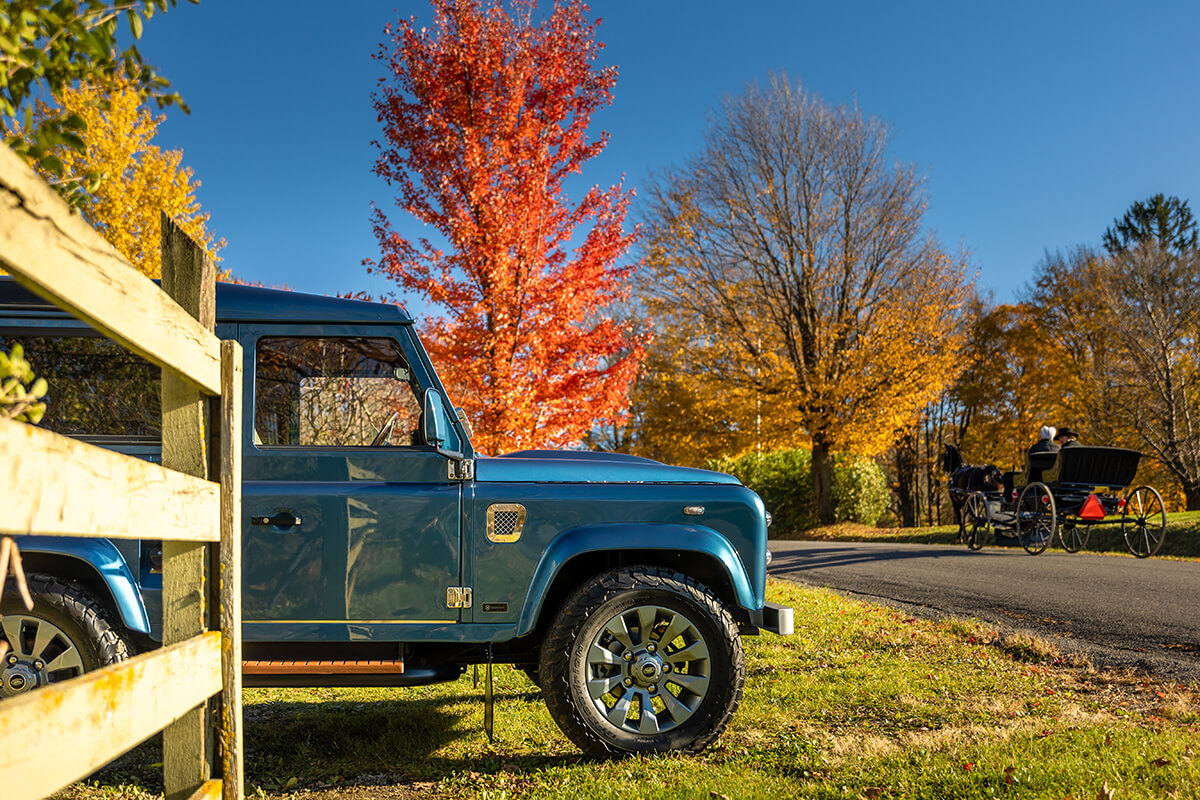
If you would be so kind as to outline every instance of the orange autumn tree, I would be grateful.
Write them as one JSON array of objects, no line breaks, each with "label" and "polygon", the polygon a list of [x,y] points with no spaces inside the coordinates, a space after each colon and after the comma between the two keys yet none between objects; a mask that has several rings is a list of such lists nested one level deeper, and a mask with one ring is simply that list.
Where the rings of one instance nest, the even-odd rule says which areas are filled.
[{"label": "orange autumn tree", "polygon": [[376,56],[389,70],[373,100],[385,134],[374,170],[396,189],[396,207],[433,229],[447,244],[444,250],[426,238],[413,241],[397,232],[381,209],[374,208],[373,223],[382,257],[369,265],[445,313],[426,322],[424,336],[449,390],[472,418],[476,444],[484,453],[574,444],[596,425],[618,421],[627,409],[629,389],[643,355],[643,339],[612,311],[612,304],[626,297],[633,266],[617,264],[636,238],[623,227],[631,194],[618,186],[589,189],[576,204],[568,199],[563,182],[604,149],[608,136],[587,137],[591,113],[610,104],[617,70],[595,66],[600,48],[583,2],[561,1],[540,22],[534,19],[536,2],[518,0],[510,6],[484,0],[431,0],[436,15],[431,28],[417,28],[411,18],[385,28],[390,39]]}]

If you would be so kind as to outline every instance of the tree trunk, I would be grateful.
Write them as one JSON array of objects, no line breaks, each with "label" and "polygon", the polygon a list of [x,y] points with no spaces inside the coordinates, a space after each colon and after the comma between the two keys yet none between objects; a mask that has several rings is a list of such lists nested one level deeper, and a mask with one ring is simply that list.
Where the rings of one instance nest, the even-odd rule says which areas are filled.
[{"label": "tree trunk", "polygon": [[832,524],[836,521],[835,517],[836,503],[833,490],[833,458],[826,444],[814,442],[812,450],[812,473],[814,492],[817,508],[818,522],[823,525]]},{"label": "tree trunk", "polygon": [[1186,502],[1186,510],[1191,511],[1200,510],[1200,483],[1194,483],[1190,484],[1184,484],[1184,490]]},{"label": "tree trunk", "polygon": [[907,435],[900,437],[895,447],[896,491],[900,518],[902,527],[915,527],[918,514],[917,502],[919,487],[915,455],[910,447],[912,436]]}]

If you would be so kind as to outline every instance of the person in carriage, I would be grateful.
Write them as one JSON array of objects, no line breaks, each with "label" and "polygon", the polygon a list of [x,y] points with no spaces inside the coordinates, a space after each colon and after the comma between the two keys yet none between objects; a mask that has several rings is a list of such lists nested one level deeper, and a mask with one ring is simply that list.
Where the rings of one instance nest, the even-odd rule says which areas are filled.
[{"label": "person in carriage", "polygon": [[1054,437],[1054,441],[1057,445],[1056,449],[1069,447],[1082,446],[1078,439],[1078,434],[1070,428],[1064,427],[1059,429]]},{"label": "person in carriage", "polygon": [[1056,452],[1060,446],[1056,439],[1057,431],[1055,427],[1051,426],[1043,426],[1040,430],[1039,440],[1028,449],[1028,454],[1033,454],[1043,452]]}]

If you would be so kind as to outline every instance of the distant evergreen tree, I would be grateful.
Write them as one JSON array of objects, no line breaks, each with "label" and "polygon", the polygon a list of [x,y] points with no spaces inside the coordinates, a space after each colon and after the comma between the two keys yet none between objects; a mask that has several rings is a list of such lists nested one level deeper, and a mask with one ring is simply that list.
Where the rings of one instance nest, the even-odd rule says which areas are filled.
[{"label": "distant evergreen tree", "polygon": [[1139,244],[1154,242],[1165,251],[1178,255],[1198,248],[1197,225],[1186,200],[1181,200],[1175,196],[1167,197],[1160,193],[1143,202],[1136,202],[1104,233],[1102,241],[1104,248],[1113,256],[1124,253]]}]

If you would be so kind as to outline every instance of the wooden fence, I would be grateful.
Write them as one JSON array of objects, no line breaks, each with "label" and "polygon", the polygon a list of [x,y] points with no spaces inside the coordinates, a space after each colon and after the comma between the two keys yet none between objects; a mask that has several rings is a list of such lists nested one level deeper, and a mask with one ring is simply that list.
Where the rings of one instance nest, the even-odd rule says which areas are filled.
[{"label": "wooden fence", "polygon": [[[128,264],[12,152],[0,146],[0,265],[26,286],[163,369],[163,467],[105,450],[28,425],[0,419],[0,536],[33,534],[164,540],[164,647],[64,682],[0,701],[0,783],[5,800],[38,799],[82,778],[164,728],[164,780],[167,798],[242,798],[240,594],[240,513],[241,347],[235,342],[221,342],[214,337],[214,274],[211,263],[171,225],[164,224],[162,291]],[[218,610],[220,630],[208,630]],[[219,470],[219,484],[207,479]]]}]

